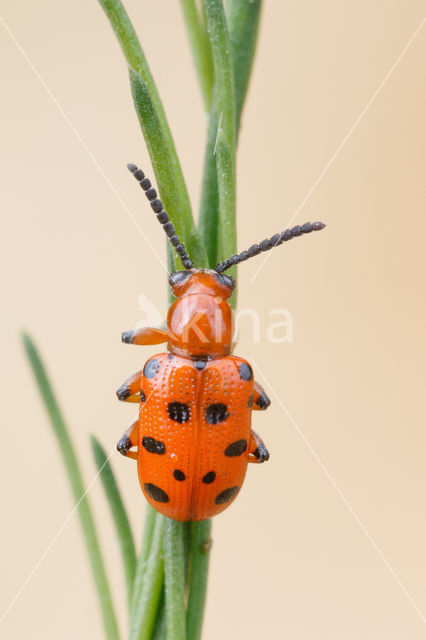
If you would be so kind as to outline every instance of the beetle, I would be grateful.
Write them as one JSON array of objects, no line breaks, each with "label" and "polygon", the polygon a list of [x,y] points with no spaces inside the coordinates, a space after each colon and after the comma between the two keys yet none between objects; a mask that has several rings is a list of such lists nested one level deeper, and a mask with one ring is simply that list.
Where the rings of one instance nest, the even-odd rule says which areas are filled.
[{"label": "beetle", "polygon": [[303,234],[323,229],[325,225],[321,222],[309,223],[288,229],[218,264],[215,270],[195,268],[156,192],[142,170],[130,163],[128,168],[142,188],[185,269],[170,274],[169,283],[176,300],[168,310],[167,328],[144,327],[122,333],[122,341],[127,344],[148,345],[167,343],[167,351],[150,358],[141,370],[128,377],[116,393],[119,400],[139,403],[139,416],[124,433],[116,446],[120,454],[137,460],[139,479],[143,493],[151,506],[164,515],[179,521],[200,521],[218,514],[231,504],[239,492],[244,480],[248,463],[263,463],[269,459],[269,453],[261,438],[251,429],[252,410],[266,410],[271,402],[260,384],[254,380],[252,368],[246,360],[231,354],[233,330],[232,310],[227,301],[235,287],[235,280],[224,272],[230,267]]}]

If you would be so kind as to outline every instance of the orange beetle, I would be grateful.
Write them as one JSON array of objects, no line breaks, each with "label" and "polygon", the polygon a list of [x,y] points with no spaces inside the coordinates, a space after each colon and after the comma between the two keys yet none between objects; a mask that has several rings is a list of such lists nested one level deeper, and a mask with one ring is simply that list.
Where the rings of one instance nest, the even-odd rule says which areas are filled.
[{"label": "orange beetle", "polygon": [[251,428],[251,410],[265,410],[271,403],[263,389],[254,379],[251,365],[242,358],[230,355],[233,332],[232,310],[227,301],[236,285],[234,279],[222,272],[230,267],[299,235],[324,228],[322,223],[308,223],[283,232],[219,264],[215,270],[195,269],[148,179],[134,164],[127,167],[138,180],[186,269],[172,273],[169,280],[172,291],[177,299],[169,309],[166,329],[144,328],[122,333],[124,343],[143,345],[168,343],[168,352],[157,355],[148,360],[143,369],[130,376],[117,391],[119,400],[140,403],[139,417],[126,431],[116,446],[123,455],[137,459],[140,484],[148,502],[164,515],[179,521],[202,520],[220,513],[235,499],[242,485],[249,462],[260,463],[269,460],[269,453],[260,437]]}]

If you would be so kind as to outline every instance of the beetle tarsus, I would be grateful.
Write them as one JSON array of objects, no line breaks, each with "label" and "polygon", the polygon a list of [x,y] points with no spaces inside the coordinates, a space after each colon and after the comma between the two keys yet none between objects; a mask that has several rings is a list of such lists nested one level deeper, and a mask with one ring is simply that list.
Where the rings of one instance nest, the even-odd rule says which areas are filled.
[{"label": "beetle tarsus", "polygon": [[129,436],[126,434],[121,437],[121,438],[118,442],[116,447],[119,453],[125,457],[132,445]]},{"label": "beetle tarsus", "polygon": [[117,391],[116,393],[117,397],[120,401],[125,401],[131,395],[129,387],[125,382]]},{"label": "beetle tarsus", "polygon": [[268,461],[270,457],[269,451],[267,449],[262,440],[259,444],[258,448],[253,452],[253,455],[257,458],[258,462],[258,463],[262,463]]},{"label": "beetle tarsus", "polygon": [[134,331],[125,331],[124,333],[123,331],[121,338],[122,342],[128,344],[132,344],[132,342],[134,338]]},{"label": "beetle tarsus", "polygon": [[263,391],[259,396],[256,401],[257,406],[262,410],[266,410],[270,405],[271,401],[265,392]]}]

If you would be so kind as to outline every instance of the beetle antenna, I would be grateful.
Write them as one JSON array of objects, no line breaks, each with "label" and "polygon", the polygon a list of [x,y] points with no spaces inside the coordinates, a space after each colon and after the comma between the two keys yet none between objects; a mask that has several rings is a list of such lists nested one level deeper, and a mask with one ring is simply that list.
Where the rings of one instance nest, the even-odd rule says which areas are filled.
[{"label": "beetle antenna", "polygon": [[282,233],[276,234],[270,238],[264,240],[258,244],[254,244],[247,250],[233,256],[220,263],[216,266],[216,271],[221,274],[232,266],[240,263],[263,252],[267,251],[295,237],[314,231],[322,230],[326,225],[321,222],[316,222],[312,223],[308,222],[304,224],[296,226],[290,229],[286,229]]},{"label": "beetle antenna", "polygon": [[149,201],[151,206],[175,250],[180,257],[183,264],[186,269],[192,269],[194,265],[187,253],[185,247],[176,234],[174,225],[170,220],[167,212],[163,209],[163,205],[161,201],[158,197],[157,191],[153,188],[151,183],[142,170],[138,168],[135,164],[129,163],[127,167],[134,177],[139,183]]}]

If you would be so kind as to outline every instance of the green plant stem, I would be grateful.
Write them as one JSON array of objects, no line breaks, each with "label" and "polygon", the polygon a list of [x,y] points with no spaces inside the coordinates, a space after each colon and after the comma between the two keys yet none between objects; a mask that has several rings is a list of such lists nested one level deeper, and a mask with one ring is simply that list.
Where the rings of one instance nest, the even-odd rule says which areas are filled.
[{"label": "green plant stem", "polygon": [[211,519],[199,522],[192,522],[190,525],[190,555],[191,559],[190,566],[189,591],[186,622],[187,622],[187,640],[200,640],[201,634],[207,587],[208,569],[210,556],[211,538]]},{"label": "green plant stem", "polygon": [[[150,640],[166,640],[166,606],[165,585],[163,585],[163,589],[159,603],[153,632]],[[188,576],[188,566],[190,553],[189,546],[190,522],[182,523],[182,533],[183,547],[184,561],[185,575]]]},{"label": "green plant stem", "polygon": [[[236,248],[236,158],[236,132],[235,99],[232,53],[223,5],[221,0],[203,0],[206,21],[210,42],[215,75],[217,104],[218,127],[215,145],[219,201],[219,223],[218,256],[219,260],[225,259],[234,253]],[[237,269],[233,268],[235,275]]]},{"label": "green plant stem", "polygon": [[183,523],[183,545],[185,564],[185,575],[187,579],[188,574],[190,559],[190,534],[191,522],[188,521]]},{"label": "green plant stem", "polygon": [[[146,514],[144,524],[141,548],[138,560],[138,565],[140,563],[143,568],[145,566],[148,560],[150,553],[150,549],[152,542],[153,534],[157,517],[159,513],[151,507],[147,502],[146,505]],[[137,576],[135,574],[135,585],[137,580]]]},{"label": "green plant stem", "polygon": [[[163,583],[164,571],[163,550],[164,528],[164,517],[155,512],[155,520],[152,534],[148,532],[148,535],[151,539],[151,544],[144,546],[141,552],[146,560],[140,592],[135,589],[133,594],[130,621],[130,627],[129,640],[150,640],[153,631],[159,605]],[[151,522],[148,527],[151,528]]]},{"label": "green plant stem", "polygon": [[180,0],[183,14],[192,51],[197,73],[206,111],[209,112],[212,96],[212,91],[214,76],[209,43],[204,23],[199,13],[195,0]]},{"label": "green plant stem", "polygon": [[[143,50],[125,8],[120,0],[99,0],[110,22],[125,56],[130,69],[132,91],[138,116],[150,155],[162,200],[186,247],[190,256],[196,265],[201,267],[207,265],[207,256],[194,222],[188,193],[174,143],[163,107]],[[158,152],[153,154],[161,137],[161,155],[168,158],[165,168],[157,160]],[[155,129],[152,125],[155,119]],[[173,183],[173,190],[169,189]]]},{"label": "green plant stem", "polygon": [[109,586],[93,517],[87,498],[83,481],[76,454],[69,435],[63,416],[56,399],[45,369],[34,344],[29,335],[23,333],[23,340],[24,346],[49,417],[62,455],[75,502],[78,507],[78,513],[88,553],[100,605],[106,637],[110,640],[119,640],[119,635],[118,627],[115,615]]},{"label": "green plant stem", "polygon": [[166,614],[165,595],[164,584],[163,586],[163,590],[161,595],[159,604],[153,634],[152,632],[151,640],[166,640]]},{"label": "green plant stem", "polygon": [[186,640],[185,600],[186,568],[184,546],[184,524],[165,517],[164,550],[165,576],[166,612],[166,618],[167,640]]},{"label": "green plant stem", "polygon": [[[252,67],[259,21],[261,0],[227,0],[227,21],[221,0],[203,0],[203,15],[199,14],[195,0],[180,0],[209,122],[200,208],[199,231],[195,228],[187,191],[175,147],[162,105],[142,48],[125,9],[119,0],[99,0],[111,23],[129,65],[132,93],[137,113],[150,155],[162,200],[189,254],[197,267],[216,266],[217,262],[236,252],[236,182],[235,153],[242,111]],[[131,640],[164,640],[164,625],[167,631],[167,640],[199,640],[206,594],[209,555],[204,543],[210,536],[210,521],[187,525],[164,518],[148,507],[143,544],[136,568],[131,605]],[[168,250],[169,269],[181,268],[173,252]],[[184,600],[187,569],[189,573],[188,607],[186,617]],[[190,533],[188,553],[187,537],[188,529]],[[230,302],[235,305],[235,296]]]},{"label": "green plant stem", "polygon": [[153,538],[153,534],[156,521],[157,513],[148,503],[146,506],[146,513],[144,525],[141,549],[137,560],[133,585],[132,587],[131,608],[131,612],[135,610],[142,591],[144,578]]},{"label": "green plant stem", "polygon": [[136,552],[132,533],[129,521],[121,496],[117,483],[107,456],[102,446],[95,436],[91,434],[91,445],[96,465],[99,471],[102,483],[111,512],[119,541],[125,576],[126,586],[129,605],[130,603],[136,564]]}]

